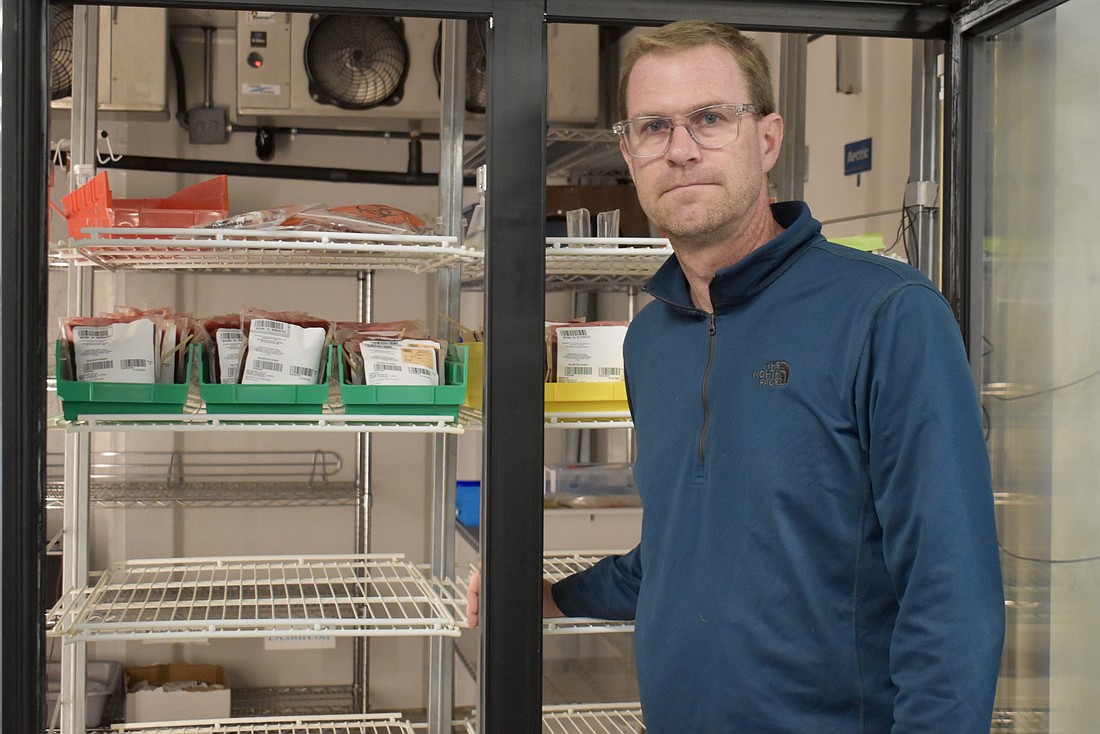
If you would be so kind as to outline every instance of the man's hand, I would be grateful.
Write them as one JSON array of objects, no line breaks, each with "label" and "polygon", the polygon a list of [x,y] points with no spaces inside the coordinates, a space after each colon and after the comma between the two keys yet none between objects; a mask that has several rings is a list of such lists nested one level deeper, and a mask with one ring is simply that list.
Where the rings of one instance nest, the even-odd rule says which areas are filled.
[{"label": "man's hand", "polygon": [[[480,569],[475,569],[471,574],[467,590],[467,621],[470,629],[477,629],[479,625],[480,597]],[[543,617],[548,618],[565,616],[555,603],[551,592],[552,583],[544,578],[542,582],[543,594]]]},{"label": "man's hand", "polygon": [[480,570],[476,569],[471,572],[471,576],[467,588],[467,621],[469,629],[477,629],[479,624],[480,592]]}]

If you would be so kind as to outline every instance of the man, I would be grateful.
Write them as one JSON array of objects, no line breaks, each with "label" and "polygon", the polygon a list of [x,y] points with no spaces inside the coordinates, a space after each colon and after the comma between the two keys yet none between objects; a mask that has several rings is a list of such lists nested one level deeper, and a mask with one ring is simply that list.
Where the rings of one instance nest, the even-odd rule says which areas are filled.
[{"label": "man", "polygon": [[[945,301],[926,278],[905,264],[828,243],[803,202],[768,204],[767,176],[779,154],[784,124],[775,110],[766,58],[756,43],[727,27],[686,20],[638,40],[625,57],[620,97],[624,120],[615,126],[644,211],[671,241],[675,253],[646,286],[655,300],[636,315],[624,346],[628,390],[637,438],[636,480],[645,508],[640,545],[547,588],[546,613],[636,620],[637,667],[644,718],[649,734],[792,733],[835,734],[988,734],[1004,630],[1004,612],[989,468],[976,398],[957,326]],[[476,625],[478,579],[473,579],[470,611]]]}]

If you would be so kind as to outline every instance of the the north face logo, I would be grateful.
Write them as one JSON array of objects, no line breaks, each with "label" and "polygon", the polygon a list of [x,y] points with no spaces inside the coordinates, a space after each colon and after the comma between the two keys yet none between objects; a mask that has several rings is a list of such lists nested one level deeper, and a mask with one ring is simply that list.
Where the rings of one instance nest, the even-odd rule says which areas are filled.
[{"label": "the north face logo", "polygon": [[789,380],[791,369],[789,363],[782,361],[767,361],[764,369],[753,371],[753,378],[759,380],[760,385],[771,386],[785,386]]}]

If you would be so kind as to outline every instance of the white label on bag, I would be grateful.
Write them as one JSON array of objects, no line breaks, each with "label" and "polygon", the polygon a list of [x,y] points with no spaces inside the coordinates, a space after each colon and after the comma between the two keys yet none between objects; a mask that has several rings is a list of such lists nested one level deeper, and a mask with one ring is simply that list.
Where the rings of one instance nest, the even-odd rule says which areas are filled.
[{"label": "white label on bag", "polygon": [[326,329],[319,327],[304,328],[294,324],[268,319],[252,319],[248,339],[248,349],[245,360],[242,384],[317,384],[319,380],[319,369],[326,336]]},{"label": "white label on bag", "polygon": [[217,329],[216,337],[218,360],[218,384],[235,384],[238,377],[242,351],[245,343],[245,337],[243,329],[227,328]]},{"label": "white label on bag", "polygon": [[627,327],[622,325],[580,326],[557,327],[557,358],[556,365],[557,383],[603,382],[617,382],[623,380],[623,364],[622,349]]},{"label": "white label on bag", "polygon": [[439,344],[429,340],[373,340],[360,341],[360,350],[364,363],[364,385],[397,385],[432,386],[440,384],[438,371],[436,367],[438,354]]},{"label": "white label on bag", "polygon": [[101,382],[154,383],[158,369],[158,355],[154,339],[154,323],[148,319],[140,319],[127,323],[117,323],[100,327],[77,326],[72,329],[77,381]]}]

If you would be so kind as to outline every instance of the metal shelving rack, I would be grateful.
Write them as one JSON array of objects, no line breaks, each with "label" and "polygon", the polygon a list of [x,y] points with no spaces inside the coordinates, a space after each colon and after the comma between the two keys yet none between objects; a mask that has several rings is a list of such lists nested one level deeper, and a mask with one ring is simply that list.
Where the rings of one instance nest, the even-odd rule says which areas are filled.
[{"label": "metal shelving rack", "polygon": [[[363,637],[386,636],[457,637],[464,624],[465,591],[456,581],[431,575],[431,566],[410,564],[398,555],[358,554],[345,556],[207,558],[124,561],[89,579],[89,586],[69,589],[47,616],[48,635],[63,640],[68,648],[96,641],[269,637],[282,635]],[[53,262],[74,268],[192,272],[303,273],[340,273],[395,269],[425,273],[477,260],[479,255],[455,245],[455,237],[436,237],[257,231],[156,229],[143,231],[102,229],[88,239],[52,248]],[[92,502],[118,507],[151,506],[189,507],[231,505],[293,506],[297,502],[354,505],[358,499],[355,484],[296,481],[281,487],[259,482],[206,481],[195,485],[173,482],[83,481],[69,475],[59,496],[55,485],[52,507],[60,503],[69,519],[81,516],[80,505]],[[104,432],[221,432],[396,433],[453,436],[463,433],[463,425],[447,416],[407,416],[263,414],[192,414],[82,415],[71,421],[55,420],[70,436]],[[282,731],[287,722],[261,718],[217,724],[217,730]],[[348,719],[346,731],[405,731],[408,723],[398,720]]]},{"label": "metal shelving rack", "polygon": [[[48,636],[62,639],[68,646],[97,641],[268,637],[282,635],[363,637],[386,636],[457,637],[465,624],[465,590],[458,581],[432,575],[430,565],[414,565],[397,556],[358,554],[345,556],[206,558],[127,561],[113,565],[85,587],[69,589],[47,616]],[[99,229],[88,239],[53,247],[53,262],[74,268],[191,272],[301,273],[340,273],[395,269],[426,273],[479,261],[480,253],[456,245],[454,237],[233,230]],[[407,416],[264,414],[192,414],[82,415],[71,421],[54,421],[71,435],[111,432],[220,432],[399,433],[456,437],[464,426],[449,416]],[[114,506],[217,506],[222,504],[284,506],[318,499],[318,482],[293,482],[283,488],[262,483],[206,482],[184,490],[182,482],[86,482],[83,493],[77,477],[67,476],[60,501],[70,519],[79,516],[79,505],[93,501]],[[407,721],[356,718],[324,731],[406,731]],[[212,724],[219,731],[284,731],[289,722],[260,718]],[[354,504],[357,499],[355,483],[336,483],[320,492],[332,505]]]}]

